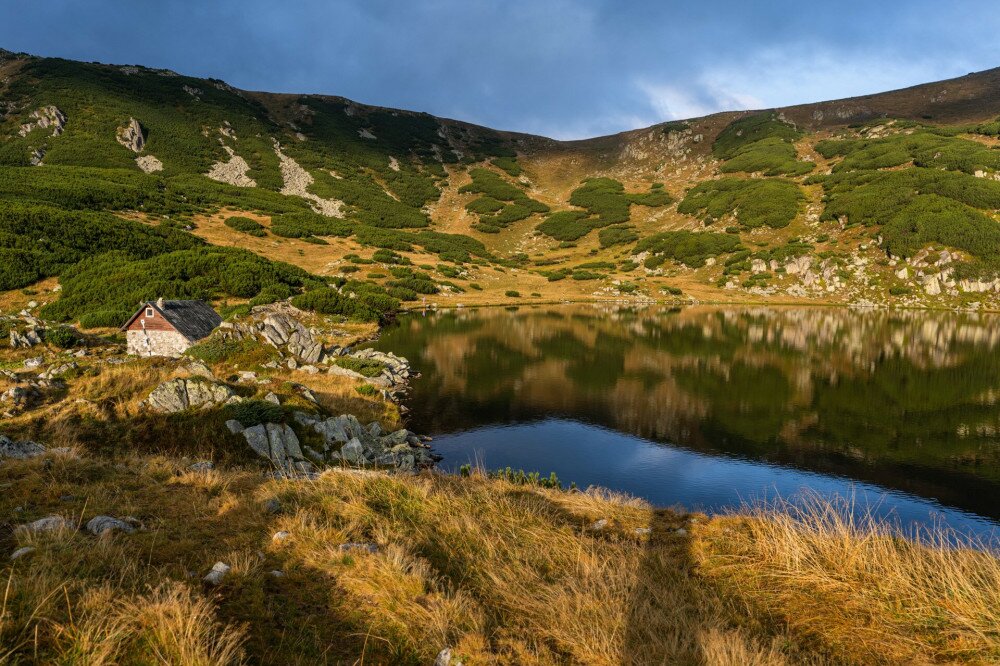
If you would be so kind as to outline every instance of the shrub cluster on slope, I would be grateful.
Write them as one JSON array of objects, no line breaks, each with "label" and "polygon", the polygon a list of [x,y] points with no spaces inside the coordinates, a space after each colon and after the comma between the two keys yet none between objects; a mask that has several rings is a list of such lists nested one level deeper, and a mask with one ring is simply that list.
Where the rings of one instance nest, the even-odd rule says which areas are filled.
[{"label": "shrub cluster on slope", "polygon": [[241,249],[210,246],[162,253],[149,258],[138,258],[123,251],[111,251],[81,261],[61,274],[62,291],[58,300],[44,307],[42,313],[45,317],[60,321],[79,320],[84,326],[103,326],[120,325],[141,301],[163,298],[212,300],[224,296],[252,299],[258,297],[284,298],[303,288],[323,286],[323,282],[301,269],[281,262],[273,262]]},{"label": "shrub cluster on slope", "polygon": [[733,252],[742,249],[739,238],[730,234],[702,233],[687,231],[668,231],[644,238],[635,246],[634,254],[650,253],[645,262],[646,268],[657,268],[667,259],[672,259],[694,268],[704,266],[707,258]]},{"label": "shrub cluster on slope", "polygon": [[690,189],[678,206],[678,212],[694,216],[701,215],[707,225],[733,213],[740,225],[747,229],[763,226],[778,228],[785,227],[793,220],[804,197],[800,188],[795,182],[779,179],[749,179],[724,178],[701,183]]},{"label": "shrub cluster on slope", "polygon": [[231,216],[224,221],[225,225],[235,230],[251,236],[260,237],[266,236],[266,231],[264,227],[253,219],[241,216]]},{"label": "shrub cluster on slope", "polygon": [[[465,193],[476,193],[484,195],[466,205],[467,210],[478,215],[480,221],[472,227],[483,233],[496,233],[513,223],[530,217],[535,214],[549,212],[548,206],[529,197],[519,188],[488,169],[478,168],[471,170],[472,182],[462,187],[459,191]],[[501,161],[500,165],[510,166],[509,162]]]},{"label": "shrub cluster on slope", "polygon": [[[590,178],[572,192],[569,201],[572,205],[582,208],[587,212],[570,210],[554,212],[536,227],[538,231],[557,240],[568,242],[578,240],[594,230],[627,222],[630,218],[630,208],[632,204],[654,207],[669,205],[673,200],[661,183],[653,183],[648,193],[628,194],[621,183],[611,178]],[[606,234],[601,245],[606,246],[625,241],[613,240],[622,236],[620,231]]]},{"label": "shrub cluster on slope", "polygon": [[835,172],[859,170],[872,170],[913,164],[914,166],[957,171],[973,174],[979,170],[1000,171],[1000,152],[976,141],[944,135],[936,131],[921,129],[909,133],[903,132],[879,138],[846,139],[820,141],[815,149],[826,158],[843,157],[834,168]]},{"label": "shrub cluster on slope", "polygon": [[737,119],[724,128],[713,144],[713,154],[726,162],[722,167],[722,172],[761,172],[768,176],[787,175],[800,175],[808,173],[815,167],[815,163],[799,160],[793,143],[805,134],[772,112],[765,112]]},{"label": "shrub cluster on slope", "polygon": [[966,268],[973,274],[1000,270],[1000,225],[984,211],[1000,210],[1000,183],[958,172],[916,167],[899,170],[887,171],[866,170],[838,172],[832,175],[814,179],[825,187],[827,204],[821,218],[827,220],[842,219],[849,224],[882,225],[883,246],[895,256],[910,256],[925,244],[935,242],[966,251],[978,259],[977,264]]}]

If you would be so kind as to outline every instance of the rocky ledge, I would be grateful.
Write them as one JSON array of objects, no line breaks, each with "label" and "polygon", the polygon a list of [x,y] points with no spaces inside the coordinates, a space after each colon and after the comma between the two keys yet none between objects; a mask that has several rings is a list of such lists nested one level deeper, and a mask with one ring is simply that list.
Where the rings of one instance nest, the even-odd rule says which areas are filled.
[{"label": "rocky ledge", "polygon": [[236,420],[227,421],[226,425],[231,433],[242,435],[248,444],[259,457],[268,461],[279,471],[297,474],[308,474],[325,467],[336,466],[377,467],[408,471],[431,467],[439,458],[430,452],[427,445],[416,435],[404,428],[385,435],[377,422],[364,427],[354,415],[347,415],[325,418],[303,412],[294,412],[293,417],[297,425],[318,435],[318,449],[301,443],[295,432],[288,424],[264,423],[246,427]]}]

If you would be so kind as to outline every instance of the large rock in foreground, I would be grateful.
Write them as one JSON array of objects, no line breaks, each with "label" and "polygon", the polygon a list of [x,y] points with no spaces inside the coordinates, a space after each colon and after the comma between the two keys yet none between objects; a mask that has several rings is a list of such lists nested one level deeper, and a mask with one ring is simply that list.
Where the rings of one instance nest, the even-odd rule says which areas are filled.
[{"label": "large rock in foreground", "polygon": [[174,413],[189,409],[202,409],[229,404],[241,400],[227,385],[217,383],[198,377],[180,378],[162,383],[151,392],[145,402],[152,410],[162,413]]},{"label": "large rock in foreground", "polygon": [[232,420],[226,424],[230,432],[241,434],[257,455],[269,461],[278,469],[295,472],[312,472],[313,466],[305,457],[295,432],[286,424],[265,423],[244,428],[239,422]]}]

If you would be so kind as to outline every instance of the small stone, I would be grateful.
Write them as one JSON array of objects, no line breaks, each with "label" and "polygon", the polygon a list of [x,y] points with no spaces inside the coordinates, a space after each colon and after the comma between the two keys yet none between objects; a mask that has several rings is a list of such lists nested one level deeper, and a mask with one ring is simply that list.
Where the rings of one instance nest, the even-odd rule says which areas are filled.
[{"label": "small stone", "polygon": [[134,534],[135,528],[127,522],[115,518],[110,516],[97,516],[88,521],[86,527],[87,531],[96,536],[101,536],[114,531],[121,531],[127,534]]},{"label": "small stone", "polygon": [[188,469],[189,471],[198,472],[205,472],[210,471],[215,469],[213,461],[198,461],[189,466]]},{"label": "small stone", "polygon": [[600,519],[590,524],[587,528],[590,531],[599,531],[604,529],[608,524],[608,519]]},{"label": "small stone", "polygon": [[687,534],[687,532],[684,528],[680,528],[676,530],[675,529],[675,534],[679,536],[683,536]]},{"label": "small stone", "polygon": [[359,551],[364,551],[373,554],[378,553],[378,548],[376,544],[370,543],[356,543],[352,542],[342,544],[338,547],[341,552]]},{"label": "small stone", "polygon": [[269,575],[274,578],[282,578],[286,576],[285,572],[280,570],[273,570],[269,572]]},{"label": "small stone", "polygon": [[280,405],[281,403],[280,399],[274,392],[269,392],[264,398],[265,401],[272,403],[276,405]]},{"label": "small stone", "polygon": [[215,563],[210,571],[203,579],[206,584],[213,585],[219,585],[232,568],[230,566],[222,562]]},{"label": "small stone", "polygon": [[636,528],[634,531],[636,535],[646,535],[651,534],[652,531],[651,528],[646,527],[644,528]]},{"label": "small stone", "polygon": [[434,666],[451,666],[451,651],[450,647],[444,647],[438,654],[434,662]]},{"label": "small stone", "polygon": [[281,502],[275,498],[271,498],[264,502],[264,506],[265,512],[272,515],[276,515],[281,513],[282,509]]},{"label": "small stone", "polygon": [[9,560],[13,561],[25,556],[35,551],[34,547],[27,546],[19,548],[12,553]]},{"label": "small stone", "polygon": [[227,429],[233,434],[238,434],[243,432],[245,428],[240,422],[234,419],[230,419],[225,422]]},{"label": "small stone", "polygon": [[52,515],[21,526],[18,529],[22,531],[34,533],[48,532],[52,532],[70,528],[69,522],[61,516],[57,515]]},{"label": "small stone", "polygon": [[286,531],[280,531],[275,533],[272,537],[272,541],[275,543],[280,543],[282,542],[291,536],[290,532]]}]

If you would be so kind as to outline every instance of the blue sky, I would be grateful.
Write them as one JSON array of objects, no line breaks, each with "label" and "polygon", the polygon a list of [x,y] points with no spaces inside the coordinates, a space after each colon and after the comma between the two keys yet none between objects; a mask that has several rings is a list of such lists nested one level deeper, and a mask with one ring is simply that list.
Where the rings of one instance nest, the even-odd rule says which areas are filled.
[{"label": "blue sky", "polygon": [[995,2],[908,0],[811,2],[727,0],[492,0],[4,0],[0,15],[0,47],[42,55],[169,68],[190,75],[221,78],[238,87],[272,91],[338,94],[363,102],[425,111],[500,128],[571,139],[595,136],[723,110],[777,106],[869,93],[955,76],[1000,65],[1000,16]]}]

